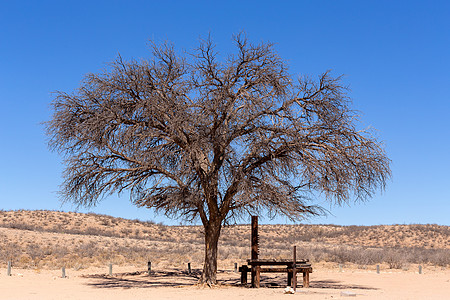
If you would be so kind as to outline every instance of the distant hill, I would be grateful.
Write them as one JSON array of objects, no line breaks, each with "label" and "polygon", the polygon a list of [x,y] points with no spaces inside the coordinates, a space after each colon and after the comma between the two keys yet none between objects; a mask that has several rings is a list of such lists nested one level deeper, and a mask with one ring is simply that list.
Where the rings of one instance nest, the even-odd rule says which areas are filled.
[{"label": "distant hill", "polygon": [[[203,235],[201,226],[169,226],[136,220],[130,220],[103,215],[39,210],[35,211],[20,210],[16,211],[0,211],[0,262],[5,264],[7,260],[13,260],[17,266],[28,268],[57,268],[63,265],[68,267],[83,268],[92,265],[102,265],[106,263],[144,265],[148,259],[156,266],[176,266],[190,262],[200,267],[203,260]],[[260,257],[291,257],[292,245],[298,245],[298,257],[309,258],[312,262],[350,263],[362,266],[382,263],[391,268],[407,268],[409,264],[430,264],[440,266],[450,265],[450,227],[432,224],[422,225],[405,225],[353,226],[319,225],[260,225]],[[223,227],[219,249],[219,268],[230,268],[235,262],[244,263],[250,255],[250,225],[235,225]]]}]

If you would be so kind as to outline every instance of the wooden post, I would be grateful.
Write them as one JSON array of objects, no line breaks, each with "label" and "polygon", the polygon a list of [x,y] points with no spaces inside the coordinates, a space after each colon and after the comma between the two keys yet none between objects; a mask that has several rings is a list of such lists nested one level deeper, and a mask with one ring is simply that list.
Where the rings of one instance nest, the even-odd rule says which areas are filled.
[{"label": "wooden post", "polygon": [[234,263],[234,272],[238,272],[238,264],[236,263]]},{"label": "wooden post", "polygon": [[247,265],[243,265],[241,268],[241,284],[245,284],[246,286],[247,282],[248,265],[247,267]]},{"label": "wooden post", "polygon": [[109,264],[109,275],[112,276],[112,264]]},{"label": "wooden post", "polygon": [[287,277],[287,286],[291,286],[292,284],[292,274],[293,274],[288,268]]},{"label": "wooden post", "polygon": [[8,261],[7,264],[7,276],[11,276],[11,261]]},{"label": "wooden post", "polygon": [[65,269],[65,267],[62,267],[62,278],[66,278]]},{"label": "wooden post", "polygon": [[[251,260],[256,260],[258,259],[259,247],[258,226],[258,216],[252,216],[251,221]],[[251,285],[253,288],[257,287],[256,278],[257,275],[256,266],[252,265],[251,268]],[[259,286],[259,281],[258,284]]]},{"label": "wooden post", "polygon": [[258,259],[259,247],[258,227],[258,216],[252,216],[251,231],[251,260]]},{"label": "wooden post", "polygon": [[191,264],[189,261],[188,266],[188,274],[191,274]]},{"label": "wooden post", "polygon": [[296,257],[296,246],[293,246],[293,268],[292,273],[293,271],[292,278],[292,286],[294,290],[295,291],[296,291],[297,281],[297,276]]},{"label": "wooden post", "polygon": [[339,264],[339,272],[342,272],[342,264]]},{"label": "wooden post", "polygon": [[151,273],[151,261],[148,261],[148,275],[152,274]]}]

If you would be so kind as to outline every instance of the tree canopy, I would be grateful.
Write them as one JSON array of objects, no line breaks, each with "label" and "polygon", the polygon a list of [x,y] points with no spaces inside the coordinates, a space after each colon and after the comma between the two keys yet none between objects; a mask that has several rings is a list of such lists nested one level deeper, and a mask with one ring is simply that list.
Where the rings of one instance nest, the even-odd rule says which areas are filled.
[{"label": "tree canopy", "polygon": [[271,43],[251,44],[243,34],[234,38],[236,52],[221,60],[211,39],[201,41],[199,47],[188,54],[179,55],[171,44],[153,45],[151,59],[124,61],[120,56],[101,73],[87,74],[79,89],[72,93],[58,92],[53,102],[54,115],[47,125],[50,147],[64,155],[66,167],[61,192],[62,198],[80,205],[94,205],[105,196],[128,190],[132,201],[135,205],[151,208],[173,217],[183,217],[189,220],[200,219],[205,229],[205,262],[202,281],[211,284],[216,282],[217,258],[217,244],[222,226],[227,220],[257,213],[281,214],[295,220],[322,213],[322,208],[314,204],[313,195],[321,195],[331,202],[339,204],[353,200],[365,200],[384,187],[390,175],[389,161],[380,142],[375,139],[370,131],[359,128],[358,113],[352,110],[347,88],[342,83],[341,77],[334,77],[327,71],[316,79],[305,77],[294,78],[288,71],[287,65],[278,55]]}]

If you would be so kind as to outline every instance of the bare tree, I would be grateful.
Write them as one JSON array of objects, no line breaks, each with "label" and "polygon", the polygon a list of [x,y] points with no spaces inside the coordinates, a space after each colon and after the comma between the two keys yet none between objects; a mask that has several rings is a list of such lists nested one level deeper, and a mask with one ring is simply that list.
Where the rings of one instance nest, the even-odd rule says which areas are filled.
[{"label": "bare tree", "polygon": [[268,43],[252,44],[241,34],[234,38],[237,51],[221,61],[210,38],[200,42],[199,48],[187,55],[178,55],[171,44],[154,45],[152,60],[125,61],[120,57],[101,73],[87,75],[78,90],[72,94],[58,92],[53,102],[54,116],[47,124],[50,148],[64,154],[66,167],[61,193],[63,200],[86,206],[94,205],[105,196],[129,190],[133,204],[154,209],[171,217],[182,217],[190,221],[200,219],[204,227],[205,241],[205,259],[201,283],[216,284],[218,241],[222,227],[227,221],[251,214],[285,215],[294,221],[324,212],[320,206],[310,204],[311,196],[319,194],[334,203],[341,204],[352,199],[363,200],[371,197],[376,190],[383,188],[390,175],[389,162],[381,145],[367,130],[357,130],[357,114],[349,108],[350,101],[339,77],[333,78],[328,71],[315,80],[306,77],[293,80],[285,63]]}]

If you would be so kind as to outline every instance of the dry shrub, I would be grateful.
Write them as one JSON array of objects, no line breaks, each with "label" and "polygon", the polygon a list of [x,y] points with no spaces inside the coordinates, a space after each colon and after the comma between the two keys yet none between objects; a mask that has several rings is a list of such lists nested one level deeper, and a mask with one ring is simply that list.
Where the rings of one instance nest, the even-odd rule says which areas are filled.
[{"label": "dry shrub", "polygon": [[[136,220],[132,221],[103,215],[54,212],[46,211],[0,211],[0,227],[14,229],[16,239],[0,231],[0,263],[4,265],[10,259],[16,267],[31,268],[58,268],[62,266],[73,268],[85,268],[91,265],[101,266],[112,262],[116,264],[132,264],[144,267],[149,259],[156,266],[183,266],[189,261],[194,266],[201,266],[204,258],[204,236],[200,226],[169,226]],[[260,258],[292,258],[292,246],[297,244],[297,257],[315,262],[353,263],[361,267],[378,264],[386,264],[391,268],[405,268],[411,264],[426,264],[446,267],[450,265],[450,231],[448,226],[428,225],[353,226],[317,225],[260,225]],[[219,266],[234,266],[234,262],[244,263],[250,256],[250,225],[245,225],[224,226],[219,245]],[[418,247],[411,247],[404,241],[420,237],[424,241],[413,243]],[[39,236],[45,238],[39,245],[31,237],[35,232],[39,232]],[[367,237],[376,241],[371,244],[366,243]],[[399,245],[395,247],[387,245]]]},{"label": "dry shrub", "polygon": [[400,269],[402,268],[404,263],[405,263],[405,259],[402,255],[402,254],[397,251],[390,249],[384,253],[384,260],[388,265],[390,269]]}]

